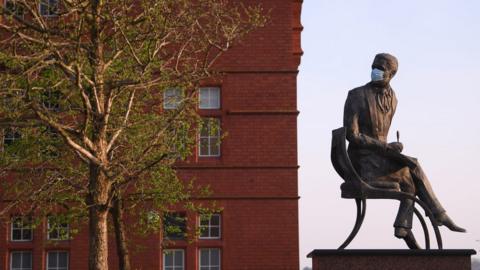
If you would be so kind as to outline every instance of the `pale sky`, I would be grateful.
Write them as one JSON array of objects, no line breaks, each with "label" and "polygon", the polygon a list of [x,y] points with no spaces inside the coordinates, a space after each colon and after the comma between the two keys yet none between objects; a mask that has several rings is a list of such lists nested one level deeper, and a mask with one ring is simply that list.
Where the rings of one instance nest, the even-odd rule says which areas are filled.
[{"label": "pale sky", "polygon": [[[399,102],[390,132],[389,141],[395,140],[395,132],[400,129],[405,154],[418,158],[431,181],[436,194],[455,222],[469,231],[465,234],[455,233],[441,226],[444,248],[457,248],[480,249],[480,178],[476,172],[480,169],[480,104],[480,0],[305,0],[303,6],[302,22],[305,27],[302,38],[304,54],[300,68],[298,88],[299,126],[299,162],[301,167],[299,172],[300,204],[300,267],[311,266],[311,260],[305,257],[312,249],[336,249],[350,233],[355,219],[355,200],[341,199],[339,186],[343,181],[334,171],[330,161],[331,130],[342,125],[343,107],[347,91],[369,81],[372,61],[375,54],[381,52],[391,53],[399,59],[399,70],[392,83]],[[398,202],[391,200],[369,200],[365,222],[361,230],[349,248],[406,248],[404,242],[393,237],[393,223],[398,207]],[[423,234],[418,221],[414,226],[418,242],[423,245]]]}]

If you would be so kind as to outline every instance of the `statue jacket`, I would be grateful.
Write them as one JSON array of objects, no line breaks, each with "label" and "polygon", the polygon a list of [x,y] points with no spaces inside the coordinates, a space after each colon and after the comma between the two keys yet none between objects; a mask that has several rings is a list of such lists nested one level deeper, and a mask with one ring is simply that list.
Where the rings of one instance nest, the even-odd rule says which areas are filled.
[{"label": "statue jacket", "polygon": [[396,159],[392,159],[386,152],[387,146],[387,139],[388,133],[396,108],[398,102],[392,89],[388,88],[389,97],[387,100],[388,110],[382,110],[379,104],[379,100],[383,97],[381,92],[386,90],[379,89],[370,83],[349,91],[344,110],[344,126],[347,132],[347,139],[349,142],[348,152],[354,166],[359,173],[364,177],[368,179],[387,174],[401,166]]}]

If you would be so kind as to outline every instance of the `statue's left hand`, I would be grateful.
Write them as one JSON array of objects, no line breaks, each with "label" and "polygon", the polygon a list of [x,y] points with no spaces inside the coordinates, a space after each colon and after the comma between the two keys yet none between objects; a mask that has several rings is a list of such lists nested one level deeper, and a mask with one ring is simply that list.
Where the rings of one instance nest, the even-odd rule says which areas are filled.
[{"label": "statue's left hand", "polygon": [[403,150],[403,144],[399,142],[391,142],[393,143],[389,143],[387,147],[388,147],[388,150],[393,151],[397,151],[395,152],[401,153]]}]

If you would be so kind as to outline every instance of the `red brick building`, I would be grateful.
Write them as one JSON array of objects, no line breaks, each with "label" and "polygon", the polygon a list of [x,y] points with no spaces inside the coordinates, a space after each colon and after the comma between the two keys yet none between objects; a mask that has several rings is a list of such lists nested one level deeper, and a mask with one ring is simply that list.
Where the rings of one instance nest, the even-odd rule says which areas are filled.
[{"label": "red brick building", "polygon": [[[297,75],[302,51],[300,45],[301,24],[300,19],[302,0],[242,0],[248,3],[261,3],[266,10],[271,10],[268,26],[253,33],[221,59],[218,66],[227,75],[217,82],[201,89],[200,115],[217,119],[228,134],[219,147],[215,146],[216,137],[199,135],[203,146],[198,148],[193,162],[178,167],[179,174],[186,178],[195,178],[199,184],[209,184],[213,193],[212,199],[224,210],[209,221],[201,222],[206,231],[199,240],[192,243],[182,240],[172,240],[168,248],[170,252],[164,254],[160,245],[161,235],[153,235],[147,238],[136,240],[141,248],[132,253],[132,265],[134,269],[208,270],[223,269],[295,270],[299,268],[298,215],[297,107],[296,96]],[[88,233],[82,231],[71,240],[55,242],[56,235],[46,235],[47,226],[46,222],[31,232],[12,224],[0,227],[0,269],[37,269],[80,270],[87,269]],[[192,213],[186,213],[190,227],[200,226],[199,217]],[[116,251],[112,248],[110,258],[112,269],[117,269]]]}]

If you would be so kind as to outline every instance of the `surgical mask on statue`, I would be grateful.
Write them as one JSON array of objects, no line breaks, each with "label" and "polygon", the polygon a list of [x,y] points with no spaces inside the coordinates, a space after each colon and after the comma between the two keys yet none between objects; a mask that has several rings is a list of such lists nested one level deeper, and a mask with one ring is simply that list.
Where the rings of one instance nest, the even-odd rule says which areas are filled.
[{"label": "surgical mask on statue", "polygon": [[382,81],[384,78],[384,71],[380,70],[381,69],[374,68],[371,73],[371,77],[372,81]]}]

